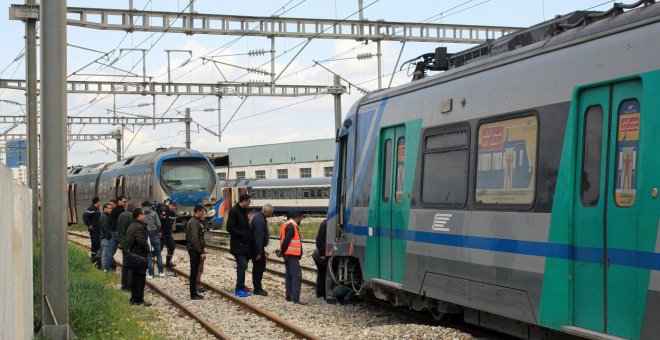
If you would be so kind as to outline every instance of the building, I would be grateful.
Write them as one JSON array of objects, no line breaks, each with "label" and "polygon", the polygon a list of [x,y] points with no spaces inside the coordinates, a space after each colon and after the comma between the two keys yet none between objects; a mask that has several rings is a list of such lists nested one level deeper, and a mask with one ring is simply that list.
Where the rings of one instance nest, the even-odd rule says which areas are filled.
[{"label": "building", "polygon": [[13,140],[5,142],[6,155],[5,159],[6,161],[6,165],[10,168],[17,168],[21,166],[27,166],[28,159],[27,158],[27,141],[23,140]]},{"label": "building", "polygon": [[23,184],[27,184],[28,182],[28,173],[27,166],[23,165],[19,165],[21,166],[11,168],[13,175],[14,181]]},{"label": "building", "polygon": [[224,166],[215,166],[220,180],[235,179],[268,179],[322,177],[331,177],[334,160],[336,145],[335,139],[314,140],[233,148],[228,149],[228,163]]}]

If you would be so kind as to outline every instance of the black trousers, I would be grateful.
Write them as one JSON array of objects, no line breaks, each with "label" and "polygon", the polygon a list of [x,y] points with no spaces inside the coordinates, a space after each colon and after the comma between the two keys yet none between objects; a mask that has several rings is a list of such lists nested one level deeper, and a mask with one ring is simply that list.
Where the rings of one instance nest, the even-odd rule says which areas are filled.
[{"label": "black trousers", "polygon": [[[121,273],[121,288],[124,289],[131,289],[132,285],[132,277],[133,271],[128,269],[126,266],[122,266]],[[126,256],[127,252],[121,249],[122,253],[122,263],[126,264]]]},{"label": "black trousers", "polygon": [[173,255],[176,245],[173,238],[172,231],[173,230],[169,230],[167,231],[163,231],[163,238],[162,242],[166,246],[161,246],[161,253],[163,249],[167,248],[167,259],[170,260]]},{"label": "black trousers", "polygon": [[265,270],[267,261],[265,256],[263,254],[260,259],[256,261],[256,255],[253,260],[252,279],[255,292],[256,291],[263,290],[262,283],[263,274]]},{"label": "black trousers", "polygon": [[[321,259],[317,256],[312,256],[317,268],[316,285],[316,296],[326,298],[326,284],[327,262]],[[315,250],[316,254],[319,251]]]},{"label": "black trousers", "polygon": [[190,293],[191,298],[197,295],[197,280],[198,272],[201,260],[201,254],[197,250],[193,249],[188,249],[188,253],[190,257],[190,273],[189,277]]},{"label": "black trousers", "polygon": [[96,257],[101,244],[100,230],[100,226],[95,226],[90,229],[88,229],[89,231],[91,242],[91,249],[92,257]]},{"label": "black trousers", "polygon": [[131,303],[140,303],[144,302],[144,292],[146,276],[146,272],[144,273],[137,272],[131,271],[132,275],[131,280]]}]

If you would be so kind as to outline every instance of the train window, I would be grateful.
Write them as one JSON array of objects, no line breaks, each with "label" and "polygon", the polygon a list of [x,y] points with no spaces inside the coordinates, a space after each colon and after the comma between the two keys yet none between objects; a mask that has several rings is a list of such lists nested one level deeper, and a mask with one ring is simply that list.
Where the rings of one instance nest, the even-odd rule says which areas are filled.
[{"label": "train window", "polygon": [[321,196],[325,199],[329,198],[329,188],[323,188],[323,196]]},{"label": "train window", "polygon": [[323,196],[322,189],[317,187],[316,192],[315,198],[322,198]]},{"label": "train window", "polygon": [[266,198],[268,199],[272,199],[273,197],[273,189],[266,189]]},{"label": "train window", "polygon": [[297,188],[297,199],[301,199],[304,198],[303,195],[303,188]]},{"label": "train window", "polygon": [[589,107],[585,113],[583,139],[583,154],[580,189],[581,187],[581,202],[583,206],[596,206],[599,200],[600,192],[601,165],[602,155],[603,121],[603,108],[599,105]]},{"label": "train window", "polygon": [[395,189],[395,203],[401,203],[403,199],[403,187],[404,171],[405,149],[405,137],[399,137],[397,141],[396,166]]},{"label": "train window", "polygon": [[423,139],[423,156],[421,192],[422,196],[422,202],[428,204],[437,204],[454,207],[464,206],[467,196],[469,153],[469,125],[462,124],[457,126],[442,127],[428,130]]},{"label": "train window", "polygon": [[282,199],[286,198],[285,197],[285,189],[277,189],[279,198]]},{"label": "train window", "polygon": [[305,199],[311,198],[310,197],[310,189],[308,188],[303,188],[303,193],[302,197]]},{"label": "train window", "polygon": [[637,181],[637,158],[639,154],[640,118],[640,105],[638,99],[628,99],[621,102],[618,111],[618,126],[616,154],[617,152],[615,174],[615,202],[618,207],[629,207],[633,205],[636,197]]},{"label": "train window", "polygon": [[535,182],[538,133],[538,118],[534,116],[522,117],[481,124],[478,130],[478,155],[475,194],[475,199],[478,203],[485,204],[510,205],[529,205],[533,203],[535,195]]},{"label": "train window", "polygon": [[291,191],[287,188],[283,188],[285,189],[280,189],[283,191],[284,195],[283,199],[289,199],[291,195],[290,194]]},{"label": "train window", "polygon": [[382,202],[389,202],[391,191],[391,177],[392,159],[391,155],[392,145],[392,139],[386,139],[383,153],[384,157],[383,164],[382,191]]}]

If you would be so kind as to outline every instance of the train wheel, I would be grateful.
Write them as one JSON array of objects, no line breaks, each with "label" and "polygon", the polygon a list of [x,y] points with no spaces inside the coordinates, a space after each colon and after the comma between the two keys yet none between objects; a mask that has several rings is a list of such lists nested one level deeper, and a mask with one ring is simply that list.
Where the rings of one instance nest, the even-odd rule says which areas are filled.
[{"label": "train wheel", "polygon": [[446,321],[449,317],[451,314],[449,313],[441,312],[434,308],[430,312],[435,321]]}]

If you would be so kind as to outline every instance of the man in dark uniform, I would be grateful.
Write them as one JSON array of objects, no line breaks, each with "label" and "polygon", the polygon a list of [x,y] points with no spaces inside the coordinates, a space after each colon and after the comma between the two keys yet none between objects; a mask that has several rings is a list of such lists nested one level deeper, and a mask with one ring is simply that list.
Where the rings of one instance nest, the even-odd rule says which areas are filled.
[{"label": "man in dark uniform", "polygon": [[327,261],[325,256],[326,248],[326,241],[327,219],[325,219],[321,222],[316,238],[316,248],[313,253],[312,257],[317,267],[316,288],[316,296],[319,298],[326,298],[326,283]]},{"label": "man in dark uniform", "polygon": [[204,248],[205,246],[203,222],[206,210],[202,205],[195,205],[193,212],[194,216],[187,222],[186,229],[187,248],[190,258],[190,271],[189,280],[190,296],[192,300],[198,300],[203,299],[203,295],[199,294],[197,287],[198,273],[200,267],[201,261],[207,257]]},{"label": "man in dark uniform", "polygon": [[239,297],[246,297],[250,295],[245,286],[245,273],[247,269],[249,257],[252,252],[252,235],[250,229],[247,213],[247,209],[251,201],[249,194],[241,194],[238,202],[228,211],[227,230],[230,235],[230,252],[235,258],[237,266],[237,277],[235,289],[235,295]]},{"label": "man in dark uniform", "polygon": [[273,216],[273,207],[269,204],[265,204],[262,209],[262,211],[255,214],[250,220],[249,224],[252,232],[254,243],[254,251],[252,277],[255,295],[267,296],[269,294],[263,289],[262,282],[263,274],[266,267],[266,260],[268,253],[264,250],[269,241],[269,233],[267,221],[267,218]]},{"label": "man in dark uniform", "polygon": [[91,253],[90,255],[92,262],[100,261],[100,257],[97,256],[98,250],[99,252],[101,242],[100,233],[100,218],[101,216],[99,208],[100,202],[99,198],[95,196],[92,200],[92,204],[87,209],[83,215],[83,220],[88,229],[90,235],[91,245]]},{"label": "man in dark uniform", "polygon": [[172,233],[174,228],[176,225],[176,220],[177,216],[176,214],[177,202],[173,200],[165,201],[166,204],[160,213],[161,225],[162,230],[163,234],[163,242],[167,248],[166,265],[165,263],[166,268],[172,268],[176,266],[172,261],[173,254],[175,249],[175,244]]}]

